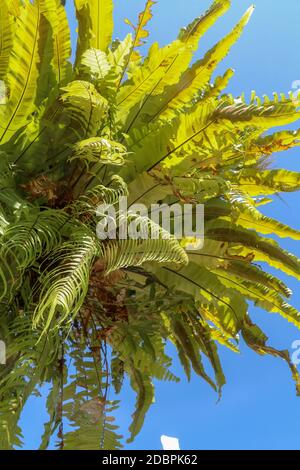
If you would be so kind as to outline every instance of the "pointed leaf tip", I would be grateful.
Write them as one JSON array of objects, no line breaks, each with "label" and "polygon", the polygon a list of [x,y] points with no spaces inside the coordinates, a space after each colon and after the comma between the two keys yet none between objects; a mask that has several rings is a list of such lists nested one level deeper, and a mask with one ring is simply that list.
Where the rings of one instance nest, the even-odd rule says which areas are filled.
[{"label": "pointed leaf tip", "polygon": [[246,14],[250,15],[249,16],[249,18],[250,18],[254,11],[256,7],[253,3],[248,9],[246,12]]}]

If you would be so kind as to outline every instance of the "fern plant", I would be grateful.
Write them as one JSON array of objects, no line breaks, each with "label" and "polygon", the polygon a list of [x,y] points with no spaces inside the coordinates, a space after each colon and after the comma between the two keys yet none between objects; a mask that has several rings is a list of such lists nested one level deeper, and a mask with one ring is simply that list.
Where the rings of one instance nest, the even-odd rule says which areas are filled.
[{"label": "fern plant", "polygon": [[[148,37],[147,27],[155,2],[148,0],[136,24],[123,41],[113,40],[113,0],[74,0],[78,29],[76,57],[72,65],[70,34],[65,8],[59,0],[2,0],[0,15],[0,78],[5,85],[6,99],[0,107],[0,313],[1,317],[0,336],[7,344],[7,362],[0,367],[0,449],[9,449],[22,446],[22,432],[18,423],[23,408],[30,396],[46,384],[48,418],[40,449],[47,449],[53,436],[59,449],[116,449],[123,445],[112,415],[119,403],[109,400],[109,389],[121,390],[124,376],[128,376],[137,398],[130,431],[130,441],[139,433],[154,396],[153,379],[179,381],[170,369],[171,361],[164,350],[168,341],[174,344],[187,377],[194,371],[220,394],[225,381],[217,349],[219,343],[237,352],[240,337],[257,353],[278,356],[287,362],[300,394],[299,376],[286,351],[276,350],[267,344],[267,337],[248,315],[248,300],[270,313],[278,313],[299,328],[300,313],[287,302],[292,292],[281,280],[265,270],[267,265],[300,279],[300,261],[277,243],[270,235],[300,239],[300,232],[262,214],[258,207],[272,201],[271,195],[300,189],[300,174],[282,169],[268,169],[271,154],[299,145],[299,131],[266,132],[275,127],[287,125],[299,119],[298,102],[293,96],[234,98],[224,92],[233,73],[232,69],[213,80],[214,71],[241,34],[253,11],[251,6],[232,31],[207,52],[201,60],[192,61],[202,35],[230,8],[230,0],[215,0],[207,12],[180,31],[178,38],[167,46],[151,45],[145,58],[140,53]],[[99,240],[96,234],[96,208],[101,203],[117,205],[121,196],[128,196],[130,204],[143,203],[148,207],[155,202],[205,204],[205,240],[203,249],[189,251],[187,241],[164,237],[161,227],[156,227],[158,238],[154,240]],[[210,377],[204,366],[204,356],[211,362],[215,377]],[[139,223],[153,226],[153,221],[144,217]]]}]

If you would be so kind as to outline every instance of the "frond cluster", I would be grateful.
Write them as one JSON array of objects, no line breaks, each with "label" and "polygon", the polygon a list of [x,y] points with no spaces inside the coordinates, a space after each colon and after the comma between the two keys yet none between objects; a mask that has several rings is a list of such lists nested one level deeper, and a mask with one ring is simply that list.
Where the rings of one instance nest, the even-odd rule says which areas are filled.
[{"label": "frond cluster", "polygon": [[[7,344],[7,364],[0,367],[0,448],[9,449],[22,445],[22,431],[19,426],[19,418],[27,399],[43,385],[50,390],[47,401],[48,417],[40,449],[48,448],[54,435],[59,449],[114,449],[122,445],[112,414],[119,403],[109,399],[111,386],[118,394],[127,375],[137,396],[130,431],[130,441],[140,432],[146,413],[154,399],[153,379],[179,381],[170,369],[172,362],[164,350],[169,341],[174,344],[186,375],[199,374],[220,396],[225,380],[218,353],[218,343],[237,353],[240,337],[257,353],[278,356],[287,362],[300,395],[300,378],[286,351],[280,351],[268,345],[266,335],[251,320],[248,310],[249,301],[271,313],[277,313],[300,328],[300,313],[289,304],[290,290],[280,279],[266,271],[268,265],[300,280],[300,261],[271,237],[300,239],[300,231],[262,214],[259,206],[272,201],[271,195],[300,190],[300,174],[292,171],[267,168],[270,155],[299,145],[299,131],[269,131],[276,127],[289,125],[299,119],[298,101],[292,96],[235,98],[224,92],[234,71],[212,79],[213,73],[240,36],[253,11],[252,6],[231,32],[216,44],[200,60],[192,61],[202,35],[230,8],[230,0],[215,0],[207,12],[180,31],[178,38],[167,46],[151,45],[145,58],[139,49],[145,44],[155,1],[148,0],[136,24],[123,41],[113,41],[113,0],[74,0],[78,24],[78,38],[75,64],[70,63],[71,49],[70,32],[65,9],[59,0],[1,0],[0,29],[0,79],[6,83],[7,95],[5,104],[0,107],[0,334]],[[118,205],[119,198],[126,195],[130,204],[144,203],[149,209],[152,203],[205,204],[205,239],[203,249],[188,250],[189,240],[178,240],[144,215],[134,221],[158,234],[154,240],[100,240],[97,236],[97,207],[102,204]],[[206,358],[212,367],[213,378],[205,368]]]}]

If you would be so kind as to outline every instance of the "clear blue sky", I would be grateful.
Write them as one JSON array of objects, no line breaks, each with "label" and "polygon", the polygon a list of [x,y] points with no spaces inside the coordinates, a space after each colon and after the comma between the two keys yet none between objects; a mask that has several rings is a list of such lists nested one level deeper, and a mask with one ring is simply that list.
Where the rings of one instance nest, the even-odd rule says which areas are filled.
[{"label": "clear blue sky", "polygon": [[[217,397],[207,385],[196,376],[188,384],[176,359],[172,370],[183,378],[180,384],[158,383],[156,387],[156,401],[147,416],[143,430],[129,449],[160,449],[160,434],[179,437],[182,449],[300,449],[300,398],[295,397],[295,390],[287,365],[278,359],[258,356],[242,345],[240,356],[222,348],[220,352],[227,380],[221,402],[216,404]],[[299,27],[300,9],[300,0],[257,0],[254,14],[243,36],[219,69],[220,73],[230,66],[237,71],[229,87],[230,92],[237,96],[244,90],[248,95],[254,88],[259,95],[290,91],[293,80],[300,80],[300,31]],[[179,29],[204,11],[212,3],[208,0],[159,0],[154,10],[155,16],[151,24],[151,40],[157,40],[162,44],[169,42],[176,36]],[[251,315],[272,339],[271,344],[277,348],[290,349],[293,341],[300,338],[300,331],[276,315],[265,313],[258,309],[250,308]],[[47,418],[38,399],[30,401],[23,415],[26,449],[37,448],[38,436],[42,429],[42,418]],[[251,0],[232,0],[232,9],[206,36],[200,46],[199,55],[229,30],[250,4]],[[300,229],[300,194],[290,194],[266,209],[266,213]],[[128,26],[123,23],[124,16],[134,20],[144,4],[144,0],[115,0],[116,36],[122,38],[128,31]],[[126,435],[134,405],[134,395],[126,385],[121,396],[123,404],[116,417],[122,432]],[[276,160],[276,165],[300,171],[300,149],[281,154]],[[300,310],[300,298],[299,283],[290,278],[285,279],[294,292],[293,303]],[[284,247],[300,256],[300,244],[286,239]]]}]

